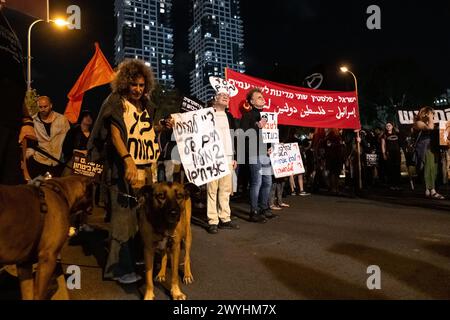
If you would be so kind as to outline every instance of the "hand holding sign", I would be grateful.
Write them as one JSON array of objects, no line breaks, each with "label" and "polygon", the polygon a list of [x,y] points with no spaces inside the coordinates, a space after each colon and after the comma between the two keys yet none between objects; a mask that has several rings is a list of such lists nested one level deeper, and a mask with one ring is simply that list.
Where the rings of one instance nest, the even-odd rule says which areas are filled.
[{"label": "hand holding sign", "polygon": [[178,113],[172,115],[175,120],[174,133],[182,163],[187,177],[190,182],[200,186],[206,183],[222,178],[230,173],[227,159],[224,154],[224,148],[223,143],[215,127],[215,113],[213,107],[185,113]]},{"label": "hand holding sign", "polygon": [[258,127],[260,128],[264,128],[267,122],[267,117],[262,117],[262,119],[258,122],[257,123]]}]

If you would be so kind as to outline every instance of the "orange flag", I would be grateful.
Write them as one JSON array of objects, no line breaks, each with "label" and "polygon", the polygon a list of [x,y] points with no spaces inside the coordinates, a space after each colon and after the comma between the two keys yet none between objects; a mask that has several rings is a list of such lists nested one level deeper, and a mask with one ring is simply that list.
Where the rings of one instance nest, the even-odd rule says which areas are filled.
[{"label": "orange flag", "polygon": [[76,123],[80,113],[83,97],[85,92],[95,87],[109,83],[113,80],[114,72],[112,68],[103,54],[97,42],[95,44],[96,51],[94,55],[71,90],[68,95],[69,100],[64,114],[71,123]]},{"label": "orange flag", "polygon": [[21,12],[34,17],[47,20],[48,18],[48,0],[0,0],[0,5],[4,5],[7,7]]}]

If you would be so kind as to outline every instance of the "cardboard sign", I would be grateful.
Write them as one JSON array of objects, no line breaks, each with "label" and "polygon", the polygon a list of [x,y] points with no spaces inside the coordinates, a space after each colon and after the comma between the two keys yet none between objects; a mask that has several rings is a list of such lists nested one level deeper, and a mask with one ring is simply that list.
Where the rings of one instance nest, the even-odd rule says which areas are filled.
[{"label": "cardboard sign", "polygon": [[450,131],[450,121],[440,121],[439,124],[439,136],[440,146],[449,146],[450,144],[450,139],[449,135]]},{"label": "cardboard sign", "polygon": [[261,117],[262,119],[266,119],[267,121],[266,125],[262,128],[262,131],[263,143],[279,143],[278,117],[278,113],[265,112],[261,112]]},{"label": "cardboard sign", "polygon": [[185,113],[171,114],[175,121],[175,125],[173,130],[181,160],[188,180],[198,186],[221,178],[230,174],[229,165],[224,153],[224,146],[218,133],[215,128],[215,112],[213,108],[208,108]]},{"label": "cardboard sign", "polygon": [[299,147],[297,143],[288,143],[284,144],[275,144],[272,148],[272,152],[270,156],[271,162],[275,177],[278,178],[287,177],[293,175],[300,174],[305,172]]},{"label": "cardboard sign", "polygon": [[88,161],[86,157],[85,156],[80,154],[81,155],[74,155],[72,168],[73,170],[73,174],[83,175],[84,176],[93,178],[97,181],[99,179],[103,171],[103,165],[97,164],[93,162]]}]

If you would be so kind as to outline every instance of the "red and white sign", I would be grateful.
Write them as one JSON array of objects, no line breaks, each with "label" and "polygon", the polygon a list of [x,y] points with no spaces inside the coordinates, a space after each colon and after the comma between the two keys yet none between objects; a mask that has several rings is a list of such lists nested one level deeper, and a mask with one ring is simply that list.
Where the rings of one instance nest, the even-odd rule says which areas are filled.
[{"label": "red and white sign", "polygon": [[231,114],[236,118],[241,118],[241,113],[242,107],[245,101],[247,92],[254,87],[260,88],[266,100],[266,108],[262,111],[269,112],[274,112],[278,113],[278,123],[284,125],[327,128],[342,128],[361,129],[357,96],[355,91],[347,92],[316,90],[281,84],[249,76],[226,68],[226,79],[230,85],[234,85],[238,91],[237,95],[231,97],[229,106]]}]

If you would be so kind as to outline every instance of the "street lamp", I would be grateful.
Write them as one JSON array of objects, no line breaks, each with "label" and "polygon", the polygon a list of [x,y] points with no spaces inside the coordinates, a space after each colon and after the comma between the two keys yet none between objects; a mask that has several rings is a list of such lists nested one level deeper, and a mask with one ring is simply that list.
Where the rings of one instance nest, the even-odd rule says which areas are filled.
[{"label": "street lamp", "polygon": [[54,23],[58,26],[65,26],[69,24],[68,22],[62,19],[54,19],[56,20],[49,19],[48,21],[41,19],[37,19],[39,20],[36,20],[29,26],[28,31],[28,44],[27,65],[27,91],[31,91],[31,58],[32,60],[31,53],[31,31],[34,25],[35,25],[40,22],[45,22],[50,23],[50,22]]},{"label": "street lamp", "polygon": [[[357,132],[357,147],[358,163],[358,167],[359,185],[359,189],[362,190],[362,185],[361,166],[361,159],[360,154],[361,156],[360,145],[360,138],[359,129]],[[350,71],[346,66],[342,66],[341,68],[340,66],[340,71],[344,73],[349,73],[353,76],[354,80],[357,105],[359,106],[358,91],[357,79],[353,72]]]}]

